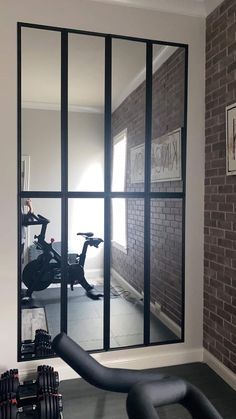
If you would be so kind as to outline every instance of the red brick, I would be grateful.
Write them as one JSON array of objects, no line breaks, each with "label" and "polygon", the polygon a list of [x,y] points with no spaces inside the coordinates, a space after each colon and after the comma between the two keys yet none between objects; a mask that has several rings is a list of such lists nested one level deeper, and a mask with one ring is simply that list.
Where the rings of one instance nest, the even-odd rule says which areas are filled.
[{"label": "red brick", "polygon": [[[236,0],[225,0],[206,18],[206,38],[207,42],[206,53],[206,145],[205,154],[206,168],[205,175],[206,179],[205,188],[205,242],[206,246],[205,257],[210,255],[211,259],[205,260],[204,295],[204,346],[215,356],[236,374],[236,176],[226,176],[226,140],[225,117],[225,106],[236,102],[236,65],[235,61],[236,45]],[[209,186],[218,187],[216,194]],[[209,224],[216,221],[216,226]],[[213,254],[217,257],[215,263]],[[217,168],[217,174],[213,170]]]}]

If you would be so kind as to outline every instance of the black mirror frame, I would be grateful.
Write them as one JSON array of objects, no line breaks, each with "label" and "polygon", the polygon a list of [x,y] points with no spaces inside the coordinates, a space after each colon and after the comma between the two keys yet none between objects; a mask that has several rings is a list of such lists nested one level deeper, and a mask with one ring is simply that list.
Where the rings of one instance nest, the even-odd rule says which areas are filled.
[{"label": "black mirror frame", "polygon": [[[110,34],[91,32],[18,22],[17,27],[17,72],[17,93],[18,157],[17,161],[18,173],[18,361],[26,361],[22,359],[21,350],[21,252],[20,248],[21,228],[21,198],[61,198],[61,209],[62,273],[65,272],[67,261],[67,249],[68,235],[67,231],[68,221],[68,198],[88,197],[104,199],[104,315],[104,336],[103,351],[122,349],[122,348],[110,348],[110,238],[111,234],[110,217],[111,197],[144,198],[144,267],[145,274],[144,291],[144,329],[143,344],[131,347],[153,346],[163,344],[184,342],[185,330],[185,206],[186,184],[186,144],[187,122],[188,74],[188,45],[179,43],[167,42]],[[61,32],[61,191],[21,191],[21,105],[22,101],[21,88],[21,28],[28,28],[55,31]],[[105,38],[105,113],[104,117],[105,137],[105,154],[104,163],[105,171],[104,192],[68,192],[68,36],[72,33]],[[145,43],[146,47],[146,104],[145,127],[145,187],[144,192],[111,192],[111,113],[112,39],[120,39]],[[152,72],[153,48],[155,44],[184,48],[185,56],[184,125],[182,131],[182,151],[181,156],[183,188],[182,192],[151,192],[150,187],[151,146],[152,134]],[[150,204],[151,198],[174,198],[182,200],[182,326],[181,339],[153,344],[150,341]],[[67,332],[67,282],[62,280],[61,287],[61,332]]]}]

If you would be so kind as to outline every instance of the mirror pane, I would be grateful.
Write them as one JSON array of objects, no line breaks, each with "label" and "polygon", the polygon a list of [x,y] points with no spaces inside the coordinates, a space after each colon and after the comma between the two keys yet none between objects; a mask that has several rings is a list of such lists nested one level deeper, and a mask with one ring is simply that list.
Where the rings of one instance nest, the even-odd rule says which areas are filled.
[{"label": "mirror pane", "polygon": [[182,228],[183,206],[181,199],[151,199],[151,275],[150,288],[151,304],[150,309],[152,318],[156,321],[150,325],[150,341],[153,343],[179,339],[181,338],[182,328],[182,319],[183,281],[182,258]]},{"label": "mirror pane", "polygon": [[69,253],[68,257],[70,277],[73,284],[73,290],[68,288],[68,335],[77,342],[86,350],[103,349],[103,260],[104,216],[104,204],[103,199],[83,198],[85,199],[69,199],[68,249]]},{"label": "mirror pane", "polygon": [[146,89],[145,83],[146,75],[146,44],[132,41],[113,39],[112,44],[112,191],[127,191],[139,192],[144,190],[144,153],[145,131],[145,111]]},{"label": "mirror pane", "polygon": [[[60,273],[60,255],[61,233],[61,203],[60,199],[49,199],[40,198],[31,200],[22,200],[22,215],[21,244],[22,267],[21,280],[21,348],[22,358],[28,359],[38,356],[44,357],[51,354],[50,339],[60,332],[60,284],[61,280]],[[36,331],[41,329],[44,330],[43,334],[42,345],[38,342],[39,336]]]},{"label": "mirror pane", "polygon": [[154,192],[182,192],[183,188],[181,162],[181,142],[184,124],[185,88],[185,49],[169,46],[153,45],[153,79],[152,96],[153,100],[152,115],[152,154],[151,177],[151,190]]},{"label": "mirror pane", "polygon": [[[21,74],[22,90],[22,130],[21,134],[22,138],[22,190],[47,191],[54,191],[60,190],[61,184],[61,172],[60,163],[61,159],[60,130],[61,116],[60,118],[61,66],[61,37],[60,33],[51,31],[28,28],[22,28],[22,70]],[[23,170],[27,170],[26,174]]]},{"label": "mirror pane", "polygon": [[68,125],[68,144],[69,162],[68,166],[69,186],[69,190],[74,191],[104,191],[104,82],[105,72],[104,68],[105,56],[105,38],[75,34],[69,34],[68,41],[68,100],[69,104]]},{"label": "mirror pane", "polygon": [[122,347],[143,344],[143,292],[144,286],[143,282],[144,272],[144,199],[122,198],[112,198],[112,221],[111,264],[111,281],[110,322],[111,327],[110,336],[110,345],[112,348],[117,347]]}]

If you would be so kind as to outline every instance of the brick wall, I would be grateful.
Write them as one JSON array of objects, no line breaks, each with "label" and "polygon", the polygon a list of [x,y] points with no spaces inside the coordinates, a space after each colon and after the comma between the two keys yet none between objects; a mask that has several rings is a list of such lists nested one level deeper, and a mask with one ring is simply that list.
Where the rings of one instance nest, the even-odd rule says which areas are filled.
[{"label": "brick wall", "polygon": [[[181,325],[182,284],[182,203],[175,200],[153,200],[151,204],[151,301],[161,303],[162,311],[178,324]],[[153,77],[153,138],[159,137],[183,125],[184,109],[184,50],[180,48],[156,71]],[[128,250],[127,255],[113,246],[112,251],[112,267],[136,289],[140,292],[143,291],[143,254],[144,244],[143,240],[144,226],[144,204],[141,199],[128,199],[127,205],[128,221]],[[144,191],[144,183],[131,183],[130,162],[130,151],[132,147],[143,144],[145,137],[145,83],[142,83],[136,90],[131,93],[115,111],[112,116],[113,137],[126,128],[128,137],[126,191]],[[161,182],[151,183],[152,191],[182,191],[182,181]]]},{"label": "brick wall", "polygon": [[206,159],[205,176],[205,255],[204,262],[205,266],[204,281],[204,347],[234,372],[236,373],[236,212],[236,176],[226,176],[226,144],[225,111],[226,106],[236,102],[236,0],[225,0],[220,6],[207,17],[206,26],[206,136],[205,155]]}]

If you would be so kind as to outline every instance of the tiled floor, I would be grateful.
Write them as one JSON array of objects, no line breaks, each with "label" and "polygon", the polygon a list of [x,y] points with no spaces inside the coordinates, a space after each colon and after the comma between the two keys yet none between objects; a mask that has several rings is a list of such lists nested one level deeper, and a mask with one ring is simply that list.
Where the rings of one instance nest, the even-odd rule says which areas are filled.
[{"label": "tiled floor", "polygon": [[[68,335],[81,345],[84,349],[88,350],[103,349],[103,299],[97,300],[91,300],[85,295],[84,290],[80,287],[75,287],[74,291],[68,290]],[[128,296],[123,297],[124,293],[118,296],[111,293],[110,307],[111,312],[110,323],[110,346],[114,348],[117,347],[138,345],[143,343],[143,302]],[[60,292],[60,288],[52,288],[34,293],[35,301],[40,305],[45,307],[46,315],[48,324],[49,332],[53,337],[60,331],[60,307],[59,303]],[[170,341],[178,337],[155,317],[151,313],[151,323],[150,328],[151,342]]]}]

